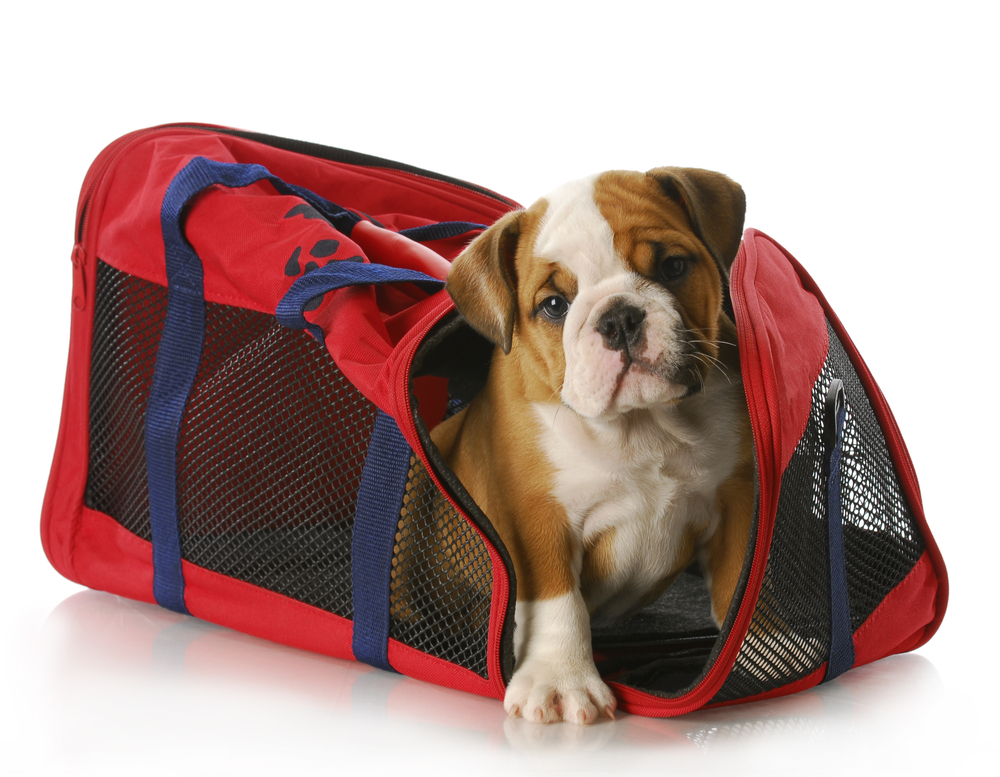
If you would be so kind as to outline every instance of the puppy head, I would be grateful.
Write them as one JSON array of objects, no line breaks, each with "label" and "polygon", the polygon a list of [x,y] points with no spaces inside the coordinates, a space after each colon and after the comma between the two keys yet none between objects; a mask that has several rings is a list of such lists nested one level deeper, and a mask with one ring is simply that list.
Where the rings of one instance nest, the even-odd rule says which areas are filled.
[{"label": "puppy head", "polygon": [[454,262],[446,286],[468,322],[507,354],[514,353],[535,382],[585,417],[614,416],[634,409],[676,402],[700,389],[717,356],[723,285],[739,246],[745,208],[743,189],[722,174],[696,169],[660,168],[644,173],[613,171],[564,185],[526,210],[507,214],[474,241]]}]

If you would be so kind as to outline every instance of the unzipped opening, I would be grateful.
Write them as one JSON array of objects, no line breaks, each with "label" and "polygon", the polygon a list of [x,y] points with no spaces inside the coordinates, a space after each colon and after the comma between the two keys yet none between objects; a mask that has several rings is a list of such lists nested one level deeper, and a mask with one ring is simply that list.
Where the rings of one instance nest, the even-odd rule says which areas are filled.
[{"label": "unzipped opening", "polygon": [[[717,628],[711,616],[711,599],[700,569],[694,563],[655,601],[622,622],[591,627],[596,665],[604,678],[663,696],[680,696],[693,688],[710,668],[736,615],[749,572],[753,553],[748,553],[738,589],[722,629]],[[431,376],[447,381],[447,415],[459,412],[485,387],[494,346],[471,328],[457,312],[441,321],[422,343],[414,359],[412,378],[417,380]],[[493,526],[445,462],[431,439],[430,430],[441,420],[438,414],[427,411],[414,393],[415,418],[423,446],[438,477],[469,518],[486,534],[505,560],[511,587],[501,646],[505,667],[513,667],[513,618],[516,595],[515,571],[503,543]],[[756,518],[749,548],[755,546]]]}]

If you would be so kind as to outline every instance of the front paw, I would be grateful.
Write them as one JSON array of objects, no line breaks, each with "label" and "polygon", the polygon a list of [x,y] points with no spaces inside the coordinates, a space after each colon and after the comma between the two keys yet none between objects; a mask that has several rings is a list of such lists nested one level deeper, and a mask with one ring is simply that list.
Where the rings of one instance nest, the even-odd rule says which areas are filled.
[{"label": "front paw", "polygon": [[504,708],[512,718],[520,715],[529,722],[548,723],[564,720],[580,725],[592,724],[602,713],[613,720],[617,702],[611,691],[601,679],[594,666],[555,666],[541,662],[528,662],[516,671],[507,689],[504,701]]}]

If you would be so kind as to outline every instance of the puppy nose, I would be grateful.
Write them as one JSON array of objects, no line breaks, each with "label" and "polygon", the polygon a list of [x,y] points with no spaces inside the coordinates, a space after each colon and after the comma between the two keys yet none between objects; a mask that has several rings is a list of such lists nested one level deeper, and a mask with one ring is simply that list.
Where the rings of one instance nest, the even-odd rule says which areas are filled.
[{"label": "puppy nose", "polygon": [[625,303],[614,305],[603,314],[598,321],[596,328],[603,338],[606,347],[612,350],[628,351],[636,345],[642,336],[644,329],[644,321],[646,314],[644,310],[633,305]]}]

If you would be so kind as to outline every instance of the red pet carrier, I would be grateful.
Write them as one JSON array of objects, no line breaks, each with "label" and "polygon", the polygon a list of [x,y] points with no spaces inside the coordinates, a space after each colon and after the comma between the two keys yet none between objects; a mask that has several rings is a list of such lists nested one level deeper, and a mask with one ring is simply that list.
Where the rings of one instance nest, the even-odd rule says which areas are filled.
[{"label": "red pet carrier", "polygon": [[[77,214],[71,342],[62,420],[41,522],[44,549],[58,572],[83,585],[166,607],[275,641],[500,699],[513,670],[514,571],[506,548],[430,442],[429,430],[481,388],[493,348],[463,322],[442,286],[450,263],[469,239],[517,204],[478,186],[373,157],[251,133],[198,125],[173,125],[133,133],[112,144],[97,158],[84,183]],[[686,573],[661,599],[616,627],[593,630],[597,665],[627,711],[657,716],[792,693],[884,656],[914,649],[929,639],[943,618],[948,593],[945,567],[925,521],[913,466],[885,400],[836,316],[802,267],[769,237],[749,229],[732,270],[731,292],[756,452],[758,500],[742,578],[722,629],[711,623],[706,588],[695,572]]]}]

